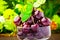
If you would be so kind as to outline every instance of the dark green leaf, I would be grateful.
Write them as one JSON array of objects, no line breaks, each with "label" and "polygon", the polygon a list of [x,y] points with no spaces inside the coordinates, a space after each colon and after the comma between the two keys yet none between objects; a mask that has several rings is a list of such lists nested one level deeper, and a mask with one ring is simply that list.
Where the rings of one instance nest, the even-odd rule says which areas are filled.
[{"label": "dark green leaf", "polygon": [[21,10],[20,12],[18,9],[17,7],[14,11],[19,15],[21,14]]}]

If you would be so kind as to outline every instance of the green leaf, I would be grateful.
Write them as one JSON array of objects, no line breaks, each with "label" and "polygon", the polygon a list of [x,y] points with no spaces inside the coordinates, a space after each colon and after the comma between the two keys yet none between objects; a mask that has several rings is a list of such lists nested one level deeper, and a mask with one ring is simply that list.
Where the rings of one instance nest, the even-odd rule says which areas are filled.
[{"label": "green leaf", "polygon": [[7,30],[10,30],[14,31],[16,26],[14,25],[12,21],[6,20],[4,26]]},{"label": "green leaf", "polygon": [[27,3],[27,0],[20,0],[21,1],[18,3],[23,5]]},{"label": "green leaf", "polygon": [[2,32],[3,27],[3,23],[0,22],[0,32]]},{"label": "green leaf", "polygon": [[7,9],[3,12],[3,16],[6,20],[8,18],[12,20],[13,20],[15,16],[16,16],[18,15],[14,12],[15,11],[11,9]]},{"label": "green leaf", "polygon": [[30,2],[34,4],[34,2],[38,1],[36,0],[27,0],[27,2]]},{"label": "green leaf", "polygon": [[4,13],[2,12],[9,6],[5,5],[7,4],[4,0],[0,0],[0,15]]},{"label": "green leaf", "polygon": [[22,18],[22,22],[24,22],[32,15],[24,15]]},{"label": "green leaf", "polygon": [[22,13],[18,10],[18,9],[17,7],[14,11],[19,15]]},{"label": "green leaf", "polygon": [[0,29],[2,29],[2,24],[0,22]]},{"label": "green leaf", "polygon": [[[22,23],[23,22],[25,22],[31,15],[33,7],[32,3],[27,3],[27,6],[23,8],[20,16],[21,16]],[[25,10],[24,11],[24,9],[25,9]]]}]

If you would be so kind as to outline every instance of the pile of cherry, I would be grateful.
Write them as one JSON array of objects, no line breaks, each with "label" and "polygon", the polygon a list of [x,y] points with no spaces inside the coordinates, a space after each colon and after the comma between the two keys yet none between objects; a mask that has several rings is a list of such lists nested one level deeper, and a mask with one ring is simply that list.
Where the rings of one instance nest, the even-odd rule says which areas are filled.
[{"label": "pile of cherry", "polygon": [[22,29],[20,30],[18,30],[18,35],[20,39],[24,39],[27,38],[31,40],[31,39],[35,38],[40,39],[48,35],[49,33],[48,29],[49,31],[48,26],[49,26],[51,21],[50,20],[49,18],[45,17],[44,16],[43,12],[38,11],[40,10],[35,10],[33,9],[31,17],[26,21],[22,23],[21,18],[22,17],[17,16],[16,18],[15,16],[14,23],[15,23],[17,27],[18,26],[22,25]]}]

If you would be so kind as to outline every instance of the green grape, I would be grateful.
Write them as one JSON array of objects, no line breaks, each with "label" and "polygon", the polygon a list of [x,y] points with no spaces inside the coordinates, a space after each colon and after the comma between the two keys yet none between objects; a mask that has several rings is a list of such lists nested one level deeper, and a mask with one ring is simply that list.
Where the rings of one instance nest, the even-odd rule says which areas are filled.
[{"label": "green grape", "polygon": [[18,15],[13,11],[15,10],[10,9],[6,9],[8,10],[5,10],[3,15],[5,19],[14,19],[15,15],[16,16]]},{"label": "green grape", "polygon": [[45,3],[47,1],[45,0],[37,0],[33,5],[34,7],[38,7]]}]

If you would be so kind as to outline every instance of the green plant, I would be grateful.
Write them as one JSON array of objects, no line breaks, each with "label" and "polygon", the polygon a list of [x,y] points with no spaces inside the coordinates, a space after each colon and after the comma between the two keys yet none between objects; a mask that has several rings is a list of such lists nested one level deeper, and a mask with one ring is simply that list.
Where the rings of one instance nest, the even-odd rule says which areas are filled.
[{"label": "green plant", "polygon": [[59,0],[58,1],[54,0],[46,0],[46,3],[40,7],[43,9],[43,10],[45,14],[45,16],[46,16],[52,19],[53,15],[57,13],[57,12],[60,7],[60,3],[58,3]]}]

